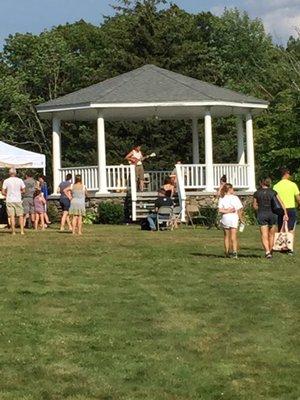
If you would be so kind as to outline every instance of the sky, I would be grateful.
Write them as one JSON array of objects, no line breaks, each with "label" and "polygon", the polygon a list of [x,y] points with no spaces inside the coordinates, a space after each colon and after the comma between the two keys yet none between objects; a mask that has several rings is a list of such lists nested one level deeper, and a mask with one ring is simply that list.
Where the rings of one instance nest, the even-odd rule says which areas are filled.
[{"label": "sky", "polygon": [[[71,23],[80,19],[83,19],[94,24],[100,24],[104,15],[109,15],[113,12],[110,6],[116,0],[0,0],[0,48],[2,48],[5,39],[9,34],[30,32],[36,34],[59,24]],[[218,15],[222,14],[225,7],[230,8],[236,7],[249,13],[251,17],[258,17],[262,19],[265,25],[267,32],[272,34],[273,38],[277,43],[285,45],[290,35],[297,36],[297,26],[299,33],[300,27],[300,0],[225,0],[221,1],[217,0],[173,0],[173,3],[190,12],[210,11]]]}]

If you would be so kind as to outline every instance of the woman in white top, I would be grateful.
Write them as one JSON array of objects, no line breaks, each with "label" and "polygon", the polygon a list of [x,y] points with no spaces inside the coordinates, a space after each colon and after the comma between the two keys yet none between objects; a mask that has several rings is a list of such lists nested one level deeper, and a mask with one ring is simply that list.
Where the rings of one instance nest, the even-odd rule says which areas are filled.
[{"label": "woman in white top", "polygon": [[222,186],[220,193],[220,196],[218,206],[219,211],[222,215],[221,221],[221,225],[224,231],[224,237],[225,257],[229,257],[232,255],[233,258],[237,258],[237,233],[239,221],[242,219],[242,210],[243,206],[240,200],[234,193],[233,186],[229,183],[227,183]]}]

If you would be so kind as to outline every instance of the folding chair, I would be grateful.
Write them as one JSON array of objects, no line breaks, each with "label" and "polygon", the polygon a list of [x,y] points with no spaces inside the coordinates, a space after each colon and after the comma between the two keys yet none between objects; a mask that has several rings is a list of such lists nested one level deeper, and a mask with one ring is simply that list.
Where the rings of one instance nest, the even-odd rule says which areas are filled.
[{"label": "folding chair", "polygon": [[144,173],[144,189],[147,191],[152,191],[150,190],[151,186],[150,174],[148,173]]},{"label": "folding chair", "polygon": [[201,215],[198,205],[189,204],[186,208],[187,218],[188,216],[188,223],[189,221],[194,229],[195,229],[197,225],[197,222],[203,226],[207,223],[207,219],[206,217]]},{"label": "folding chair", "polygon": [[180,206],[176,206],[173,208],[173,212],[171,222],[171,230],[178,227],[178,226],[181,222],[181,218],[182,208]]},{"label": "folding chair", "polygon": [[[172,229],[172,224],[173,208],[171,207],[163,206],[159,208],[157,212],[157,229],[159,232],[160,228],[160,227],[163,229]],[[161,225],[166,225],[164,226]]]}]

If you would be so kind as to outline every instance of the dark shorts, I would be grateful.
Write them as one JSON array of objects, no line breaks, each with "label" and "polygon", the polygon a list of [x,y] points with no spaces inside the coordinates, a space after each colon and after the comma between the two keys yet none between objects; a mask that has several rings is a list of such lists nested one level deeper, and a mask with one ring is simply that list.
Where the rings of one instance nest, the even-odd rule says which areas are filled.
[{"label": "dark shorts", "polygon": [[[287,208],[287,213],[289,218],[288,223],[288,227],[289,231],[291,231],[295,229],[297,221],[297,210],[294,208]],[[278,216],[278,230],[280,231],[282,227],[283,223],[283,217],[285,216]]]},{"label": "dark shorts", "polygon": [[67,198],[62,198],[60,199],[60,203],[62,210],[63,211],[67,211],[68,213],[70,206],[70,200]]},{"label": "dark shorts", "polygon": [[261,226],[268,226],[270,227],[276,225],[278,221],[277,216],[277,215],[271,212],[259,212],[257,216],[258,224]]}]

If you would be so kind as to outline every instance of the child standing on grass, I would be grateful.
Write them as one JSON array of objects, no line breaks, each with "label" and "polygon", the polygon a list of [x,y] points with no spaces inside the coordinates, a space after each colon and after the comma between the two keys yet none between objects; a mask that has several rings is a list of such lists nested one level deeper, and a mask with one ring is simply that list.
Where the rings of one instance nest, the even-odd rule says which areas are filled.
[{"label": "child standing on grass", "polygon": [[238,245],[237,240],[237,233],[239,221],[242,219],[242,210],[243,206],[240,200],[234,193],[233,187],[229,182],[223,185],[220,191],[220,197],[218,205],[219,212],[222,214],[221,225],[224,231],[224,239],[225,257],[229,257],[238,258],[237,249]]},{"label": "child standing on grass", "polygon": [[35,231],[36,229],[37,231],[39,222],[40,222],[41,228],[43,230],[45,230],[45,209],[46,201],[43,194],[41,190],[37,189],[34,194],[34,200],[35,220]]}]

